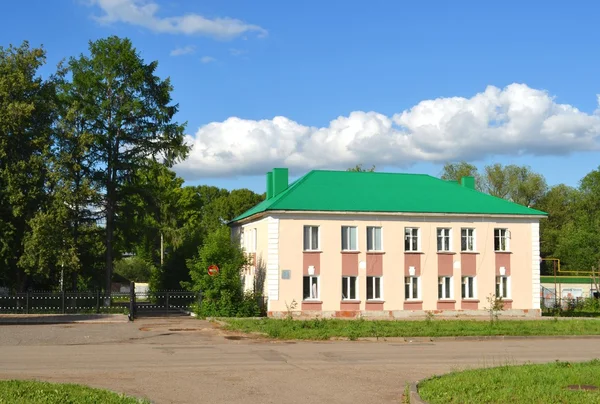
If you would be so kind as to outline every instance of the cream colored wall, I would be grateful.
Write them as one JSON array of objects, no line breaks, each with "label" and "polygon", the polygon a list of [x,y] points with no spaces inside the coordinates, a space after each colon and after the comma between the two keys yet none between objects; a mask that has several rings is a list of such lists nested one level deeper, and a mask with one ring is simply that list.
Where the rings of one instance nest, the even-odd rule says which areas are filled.
[{"label": "cream colored wall", "polygon": [[[245,224],[233,230],[232,234],[236,241],[240,242],[239,232],[242,228],[245,233],[253,229],[256,229],[256,252],[257,266],[262,265],[266,273],[268,242],[268,234],[267,230],[268,224],[267,219],[262,219],[260,220]],[[246,290],[251,289],[257,268],[252,267],[249,274],[246,274],[245,285]],[[264,293],[266,293],[267,285],[265,280],[264,289]],[[252,251],[246,251],[249,253]]]},{"label": "cream colored wall", "polygon": [[[366,261],[366,226],[379,226],[383,227],[383,288],[384,310],[402,310],[404,298],[404,227],[417,227],[421,228],[421,288],[424,310],[437,310],[437,289],[438,281],[436,228],[441,227],[452,227],[452,250],[456,253],[453,260],[460,262],[460,227],[472,227],[476,229],[477,269],[477,296],[480,301],[480,310],[487,305],[486,296],[495,292],[495,255],[493,247],[494,227],[506,227],[512,232],[509,246],[511,253],[511,296],[513,300],[513,309],[532,309],[532,243],[531,224],[534,219],[451,218],[409,217],[361,217],[354,215],[303,216],[299,215],[281,215],[279,223],[279,273],[284,269],[291,269],[291,280],[279,280],[279,300],[270,302],[270,311],[286,311],[286,302],[297,301],[299,311],[302,300],[303,225],[320,225],[320,240],[322,253],[320,259],[320,288],[323,312],[340,310],[341,292],[341,225],[358,226],[359,261]],[[361,310],[365,310],[367,269],[359,269],[359,298],[361,302]],[[453,275],[456,309],[460,309],[461,293],[460,267],[457,263]]]}]

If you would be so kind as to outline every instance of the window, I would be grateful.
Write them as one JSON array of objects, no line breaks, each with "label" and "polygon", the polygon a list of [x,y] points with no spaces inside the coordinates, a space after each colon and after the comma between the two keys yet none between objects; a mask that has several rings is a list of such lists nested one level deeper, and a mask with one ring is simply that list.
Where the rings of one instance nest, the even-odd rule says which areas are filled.
[{"label": "window", "polygon": [[367,227],[367,251],[382,251],[382,227]]},{"label": "window", "polygon": [[318,276],[304,276],[303,283],[303,300],[319,300],[319,280]]},{"label": "window", "polygon": [[419,229],[417,228],[405,228],[405,251],[418,251],[419,249],[419,245],[418,241],[419,237]]},{"label": "window", "polygon": [[419,278],[417,277],[405,277],[405,299],[409,300],[410,299],[418,299],[419,297]]},{"label": "window", "polygon": [[304,251],[315,251],[319,250],[319,226],[304,226]]},{"label": "window", "polygon": [[342,278],[342,300],[357,300],[357,277],[353,276],[346,277],[346,276]]},{"label": "window", "polygon": [[471,276],[466,276],[462,278],[462,299],[473,299],[476,297],[475,293],[476,289],[475,282],[475,277]]},{"label": "window", "polygon": [[461,229],[461,251],[475,251],[475,229],[471,228],[465,228]]},{"label": "window", "polygon": [[509,286],[509,277],[507,276],[500,276],[496,277],[496,297],[508,298],[510,289]]},{"label": "window", "polygon": [[382,277],[367,277],[367,300],[382,300]]},{"label": "window", "polygon": [[509,248],[508,243],[509,238],[508,237],[509,233],[508,229],[495,229],[494,232],[494,247],[495,251],[508,251]]},{"label": "window", "polygon": [[450,238],[451,229],[449,228],[438,228],[437,231],[437,245],[438,251],[449,251],[451,250],[450,245],[451,245]]},{"label": "window", "polygon": [[357,227],[346,226],[342,226],[342,235],[341,233],[342,241],[342,251],[357,251]]},{"label": "window", "polygon": [[452,297],[452,286],[451,277],[447,276],[443,276],[445,277],[439,277],[438,288],[438,299],[451,299]]},{"label": "window", "polygon": [[247,230],[244,234],[244,249],[248,252],[256,252],[257,242],[257,228]]}]

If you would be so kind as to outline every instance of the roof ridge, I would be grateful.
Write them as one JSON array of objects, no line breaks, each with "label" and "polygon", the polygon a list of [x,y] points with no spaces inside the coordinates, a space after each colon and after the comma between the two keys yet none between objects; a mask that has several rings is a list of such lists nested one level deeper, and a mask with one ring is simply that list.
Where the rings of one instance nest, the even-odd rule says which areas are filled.
[{"label": "roof ridge", "polygon": [[303,176],[294,181],[293,183],[288,185],[286,189],[278,195],[273,198],[277,198],[277,200],[273,201],[269,208],[275,207],[296,190],[302,183],[306,181],[306,179],[312,175],[316,170],[311,170]]},{"label": "roof ridge", "polygon": [[[456,181],[457,185],[462,187],[462,188],[471,192],[475,192],[475,193],[484,195],[489,198],[493,198],[506,204],[516,205],[524,208],[538,212],[547,213],[540,210],[509,200],[502,198],[498,196],[494,195],[472,188],[464,187],[460,182]],[[453,181],[447,181],[440,178],[429,175],[431,177],[447,184]]]}]

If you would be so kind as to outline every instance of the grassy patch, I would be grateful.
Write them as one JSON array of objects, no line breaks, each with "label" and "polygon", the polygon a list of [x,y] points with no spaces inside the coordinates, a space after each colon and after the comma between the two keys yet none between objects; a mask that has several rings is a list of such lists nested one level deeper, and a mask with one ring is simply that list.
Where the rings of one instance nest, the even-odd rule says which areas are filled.
[{"label": "grassy patch", "polygon": [[343,337],[351,339],[370,337],[432,337],[455,336],[531,336],[576,335],[600,335],[600,321],[592,320],[503,320],[495,321],[492,325],[489,321],[473,320],[429,320],[391,321],[383,320],[377,321],[359,320],[317,319],[311,320],[267,319],[232,319],[224,319],[227,323],[226,329],[250,333],[255,332],[262,333],[272,338],[287,339],[325,340],[334,337]]},{"label": "grassy patch", "polygon": [[455,372],[439,377],[430,378],[419,384],[419,393],[422,398],[432,404],[463,403],[509,403],[513,404],[526,403],[567,403],[580,404],[600,403],[600,390],[590,391],[581,390],[573,391],[566,389],[570,385],[591,385],[600,386],[600,360],[581,363],[558,362],[540,365],[507,366],[485,369]]},{"label": "grassy patch", "polygon": [[149,403],[148,401],[130,397],[104,390],[96,389],[73,384],[60,384],[32,381],[21,381],[12,380],[8,381],[0,381],[0,403],[58,404],[70,403],[75,404],[99,403],[108,404],[120,404]]}]

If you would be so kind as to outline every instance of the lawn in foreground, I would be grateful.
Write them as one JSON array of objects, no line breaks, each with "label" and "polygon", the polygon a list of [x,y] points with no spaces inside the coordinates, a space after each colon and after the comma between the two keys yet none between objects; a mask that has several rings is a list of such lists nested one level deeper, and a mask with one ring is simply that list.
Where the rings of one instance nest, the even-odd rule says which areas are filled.
[{"label": "lawn in foreground", "polygon": [[9,381],[0,381],[0,404],[17,403],[46,404],[90,404],[94,403],[113,404],[134,404],[149,403],[148,401],[130,397],[104,390],[91,388],[73,384],[61,384],[33,381],[7,380]]},{"label": "lawn in foreground", "polygon": [[600,335],[600,320],[573,320],[569,319],[561,320],[497,320],[492,325],[489,321],[473,320],[411,320],[407,321],[397,320],[350,320],[328,319],[300,320],[278,319],[232,319],[225,319],[227,329],[249,333],[253,332],[264,334],[272,338],[287,339],[325,340],[338,337],[353,339],[369,337],[432,337],[455,336],[526,336],[581,335]]},{"label": "lawn in foreground", "polygon": [[600,386],[600,360],[595,360],[588,362],[580,363],[558,362],[540,365],[504,366],[493,368],[455,372],[445,375],[428,379],[419,384],[419,393],[422,399],[432,404],[463,403],[509,403],[513,404],[526,403],[566,403],[581,404],[600,403],[600,390],[581,390],[573,391],[566,388],[571,385],[585,385]]}]

